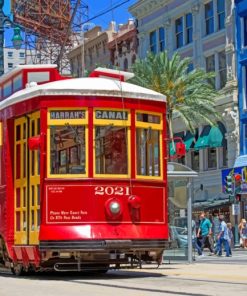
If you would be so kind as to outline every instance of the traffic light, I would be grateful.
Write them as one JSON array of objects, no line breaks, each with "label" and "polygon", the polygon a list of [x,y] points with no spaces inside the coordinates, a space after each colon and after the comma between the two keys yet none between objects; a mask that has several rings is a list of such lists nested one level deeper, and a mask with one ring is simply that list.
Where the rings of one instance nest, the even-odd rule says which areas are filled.
[{"label": "traffic light", "polygon": [[233,176],[229,175],[227,177],[226,175],[225,181],[226,185],[225,186],[225,191],[226,193],[231,195],[232,193],[233,195],[233,186],[232,177]]},{"label": "traffic light", "polygon": [[241,194],[236,194],[235,197],[235,201],[236,203],[241,202]]}]

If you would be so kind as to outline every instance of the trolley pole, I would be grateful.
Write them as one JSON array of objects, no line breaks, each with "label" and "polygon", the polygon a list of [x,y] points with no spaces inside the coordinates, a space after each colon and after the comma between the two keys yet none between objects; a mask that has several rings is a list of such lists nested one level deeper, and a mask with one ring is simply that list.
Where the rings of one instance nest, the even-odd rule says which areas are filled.
[{"label": "trolley pole", "polygon": [[20,49],[22,44],[23,40],[20,33],[21,30],[20,27],[16,26],[15,25],[13,21],[7,16],[4,13],[3,8],[5,0],[0,0],[0,76],[4,74],[4,27],[5,23],[7,23],[12,27],[14,27],[14,35],[12,39],[13,44],[15,49]]}]

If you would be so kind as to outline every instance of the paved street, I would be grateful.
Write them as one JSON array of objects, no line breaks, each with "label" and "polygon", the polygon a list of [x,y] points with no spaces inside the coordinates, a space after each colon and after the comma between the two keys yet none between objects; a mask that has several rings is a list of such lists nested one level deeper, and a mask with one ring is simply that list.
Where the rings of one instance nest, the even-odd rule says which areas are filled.
[{"label": "paved street", "polygon": [[247,287],[247,274],[246,270],[247,258],[247,252],[237,250],[231,258],[206,256],[197,260],[191,265],[172,262],[169,264],[164,264],[158,269],[153,265],[145,265],[142,270],[119,271],[110,271],[105,275],[97,276],[93,275],[63,274],[40,274],[27,277],[15,277],[8,272],[3,270],[0,271],[0,296],[34,296],[50,296],[87,295],[100,296],[104,295],[111,296],[116,295],[120,296],[173,295],[190,295],[194,296],[219,295],[239,295],[237,296],[246,295]]}]

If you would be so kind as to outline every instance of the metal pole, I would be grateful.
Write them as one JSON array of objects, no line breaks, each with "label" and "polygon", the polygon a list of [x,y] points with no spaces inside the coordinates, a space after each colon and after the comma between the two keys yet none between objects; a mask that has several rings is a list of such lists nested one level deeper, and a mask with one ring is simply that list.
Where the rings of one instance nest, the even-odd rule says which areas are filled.
[{"label": "metal pole", "polygon": [[239,242],[238,231],[238,215],[235,215],[234,218],[234,224],[235,222],[234,229],[234,235],[235,233],[234,238],[234,246],[237,247],[239,246]]},{"label": "metal pole", "polygon": [[189,181],[187,185],[187,193],[188,197],[187,202],[187,218],[188,236],[188,263],[192,263],[193,262],[192,251],[192,181],[193,183],[192,178],[188,178]]},{"label": "metal pole", "polygon": [[81,76],[84,77],[85,75],[85,69],[84,54],[84,49],[85,51],[84,44],[84,26],[82,26],[82,45],[81,56],[82,60],[81,61],[82,65],[82,69]]},{"label": "metal pole", "polygon": [[82,33],[82,38],[81,51],[81,55],[82,71],[82,77],[86,76],[85,75],[85,65],[86,67],[85,62],[85,42],[84,27],[87,26],[90,28],[91,27],[96,25],[93,23],[84,23],[84,25],[83,23],[81,27]]}]

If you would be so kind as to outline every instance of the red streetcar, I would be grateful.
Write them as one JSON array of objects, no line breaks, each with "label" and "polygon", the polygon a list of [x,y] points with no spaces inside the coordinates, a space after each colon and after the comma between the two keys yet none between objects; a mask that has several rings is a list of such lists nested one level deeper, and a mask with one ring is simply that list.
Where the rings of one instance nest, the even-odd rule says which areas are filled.
[{"label": "red streetcar", "polygon": [[0,78],[0,163],[1,167],[0,180],[0,261],[16,274],[34,270],[79,271],[93,269],[104,272],[111,268],[120,268],[137,265],[144,260],[161,260],[168,238],[167,192],[166,147],[164,139],[166,138],[166,101],[164,96],[156,92],[125,82],[134,74],[98,68],[88,78],[66,79],[59,75],[55,65],[20,66]]}]

